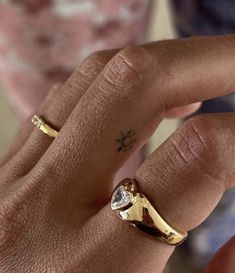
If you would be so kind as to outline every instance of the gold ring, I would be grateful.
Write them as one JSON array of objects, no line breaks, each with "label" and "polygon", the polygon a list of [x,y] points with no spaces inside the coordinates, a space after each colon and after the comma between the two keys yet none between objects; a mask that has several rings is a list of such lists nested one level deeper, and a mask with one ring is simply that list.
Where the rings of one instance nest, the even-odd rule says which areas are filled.
[{"label": "gold ring", "polygon": [[49,136],[53,138],[56,138],[58,135],[58,131],[57,131],[51,127],[47,124],[46,123],[43,118],[40,117],[36,115],[34,115],[31,120],[34,125],[38,128],[44,133]]},{"label": "gold ring", "polygon": [[114,191],[111,202],[111,207],[113,211],[115,211],[119,218],[130,224],[140,230],[152,236],[169,245],[178,245],[182,243],[187,239],[188,233],[179,231],[171,226],[162,218],[149,201],[145,196],[137,191],[136,181],[132,179],[126,178],[118,185]]}]

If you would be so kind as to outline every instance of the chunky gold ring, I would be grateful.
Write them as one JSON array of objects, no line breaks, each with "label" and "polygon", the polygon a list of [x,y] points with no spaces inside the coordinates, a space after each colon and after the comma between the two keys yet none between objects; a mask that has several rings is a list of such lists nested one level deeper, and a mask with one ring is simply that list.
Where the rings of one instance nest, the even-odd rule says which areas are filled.
[{"label": "chunky gold ring", "polygon": [[179,231],[172,227],[162,218],[149,201],[145,196],[137,191],[136,181],[132,179],[126,178],[118,185],[114,191],[111,202],[111,207],[113,211],[115,211],[119,218],[130,224],[140,230],[152,236],[169,245],[178,245],[182,243],[186,240],[188,233]]},{"label": "chunky gold ring", "polygon": [[36,115],[34,115],[31,120],[34,125],[38,128],[44,133],[53,138],[56,138],[58,135],[58,131],[57,131],[51,127],[47,124],[46,123],[43,118],[40,117]]}]

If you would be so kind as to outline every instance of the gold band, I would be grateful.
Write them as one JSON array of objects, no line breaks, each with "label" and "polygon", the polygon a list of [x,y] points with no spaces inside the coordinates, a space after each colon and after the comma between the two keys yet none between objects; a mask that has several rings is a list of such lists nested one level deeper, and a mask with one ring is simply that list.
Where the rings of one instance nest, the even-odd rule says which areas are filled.
[{"label": "gold band", "polygon": [[47,124],[46,123],[43,119],[43,118],[40,117],[36,115],[34,115],[31,120],[34,125],[38,128],[44,133],[49,136],[53,138],[56,138],[58,135],[58,131],[57,131],[51,127]]},{"label": "gold band", "polygon": [[137,192],[137,187],[135,181],[131,179],[126,178],[117,186],[113,194],[111,204],[112,210],[117,213],[118,217],[139,229],[144,232],[155,237],[160,240],[170,245],[178,245],[187,239],[188,232],[181,232],[170,226],[159,214],[148,200],[143,194]]}]

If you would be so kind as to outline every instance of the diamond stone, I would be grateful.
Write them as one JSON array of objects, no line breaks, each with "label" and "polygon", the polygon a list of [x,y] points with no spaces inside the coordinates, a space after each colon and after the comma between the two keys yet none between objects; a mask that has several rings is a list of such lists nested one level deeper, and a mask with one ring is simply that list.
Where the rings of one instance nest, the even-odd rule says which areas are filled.
[{"label": "diamond stone", "polygon": [[44,123],[42,119],[36,115],[35,114],[31,120],[33,124],[39,128],[40,128],[40,125],[41,127]]},{"label": "diamond stone", "polygon": [[130,202],[132,198],[132,194],[130,192],[126,191],[124,186],[122,184],[121,186],[117,188],[113,194],[111,202],[111,206],[113,210],[121,209],[122,208],[127,206]]}]

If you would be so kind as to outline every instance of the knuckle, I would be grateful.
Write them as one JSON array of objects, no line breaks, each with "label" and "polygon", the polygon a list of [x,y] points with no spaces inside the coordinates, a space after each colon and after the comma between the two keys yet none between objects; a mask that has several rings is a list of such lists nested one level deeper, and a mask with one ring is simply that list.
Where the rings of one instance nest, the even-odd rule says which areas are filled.
[{"label": "knuckle", "polygon": [[225,153],[224,152],[228,147],[228,142],[223,140],[223,136],[220,132],[218,127],[212,125],[216,125],[211,117],[204,115],[196,116],[187,121],[179,131],[175,134],[181,139],[177,141],[177,149],[183,159],[188,162],[195,162],[198,164],[201,171],[218,181],[221,180],[222,176],[227,168],[225,164],[224,157]]},{"label": "knuckle", "polygon": [[107,61],[107,52],[105,51],[96,51],[89,55],[83,62],[83,66],[88,68],[88,70],[94,68],[94,67],[99,70],[101,70],[106,63]]},{"label": "knuckle", "polygon": [[168,95],[170,90],[175,90],[179,83],[175,62],[175,58],[169,53],[173,47],[173,43],[165,41],[156,43],[154,53],[150,47],[146,46],[131,46],[124,49],[117,54],[116,57],[119,58],[117,62],[116,69],[121,71],[126,70],[125,75],[124,83],[127,82],[131,83],[132,81],[141,84],[148,83],[149,87],[152,80],[157,88],[155,93],[158,99],[165,103],[165,107],[168,108],[167,104],[170,99]]},{"label": "knuckle", "polygon": [[72,75],[69,81],[70,91],[76,91],[82,89],[87,88],[102,70],[105,65],[107,61],[107,57],[105,51],[101,51],[99,52],[95,52],[93,53],[84,60],[78,67]]},{"label": "knuckle", "polygon": [[148,50],[147,50],[142,46],[129,46],[124,49],[117,54],[118,59],[119,58],[121,66],[120,65],[120,70],[123,68],[130,72],[130,74],[134,76],[135,79],[142,79],[145,75],[146,77],[146,68],[145,64],[147,64],[148,65],[150,60],[152,60],[152,59]]},{"label": "knuckle", "polygon": [[146,68],[143,64],[149,56],[149,54],[143,47],[139,46],[132,46],[126,48],[122,50],[114,56],[112,60],[108,63],[107,68],[103,72],[105,80],[111,84],[121,88],[127,88],[133,86],[139,85],[142,81],[149,73],[146,73]]}]

